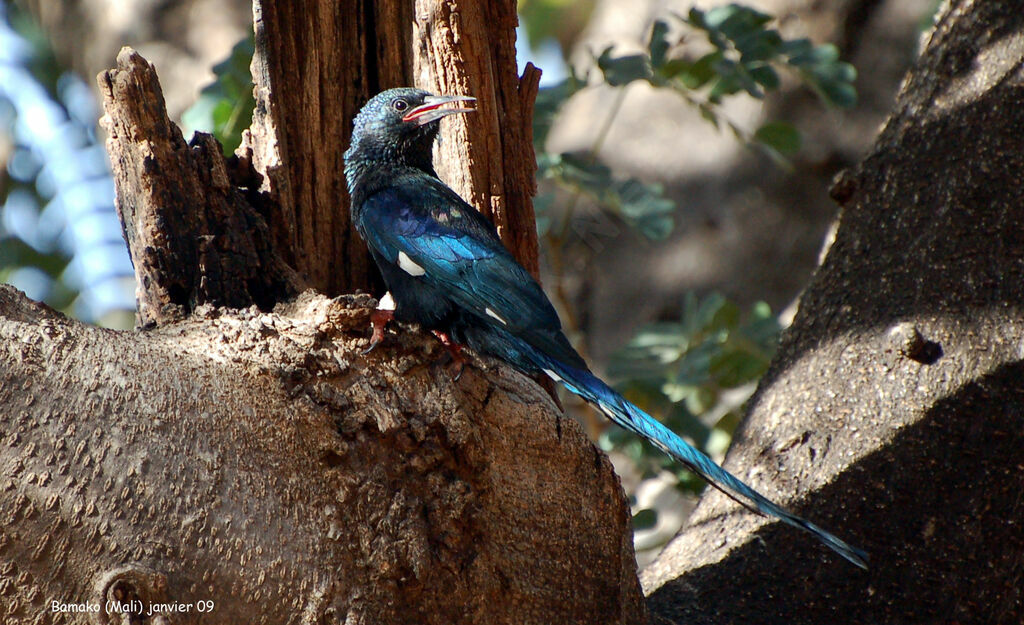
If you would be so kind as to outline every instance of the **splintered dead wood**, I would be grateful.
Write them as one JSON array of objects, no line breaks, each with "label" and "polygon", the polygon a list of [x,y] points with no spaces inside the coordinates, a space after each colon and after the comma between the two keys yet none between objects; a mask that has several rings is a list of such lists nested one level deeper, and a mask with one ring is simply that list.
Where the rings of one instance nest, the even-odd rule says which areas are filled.
[{"label": "splintered dead wood", "polygon": [[263,216],[248,200],[260,197],[245,190],[255,176],[239,161],[230,171],[215,139],[200,133],[189,147],[178,128],[168,119],[160,86],[153,66],[127,47],[117,56],[118,68],[102,73],[98,78],[105,114],[101,121],[108,134],[107,145],[115,180],[116,205],[136,273],[139,325],[152,325],[180,319],[202,304],[242,308],[255,304],[265,309],[297,293],[302,283],[272,247],[269,229]]}]

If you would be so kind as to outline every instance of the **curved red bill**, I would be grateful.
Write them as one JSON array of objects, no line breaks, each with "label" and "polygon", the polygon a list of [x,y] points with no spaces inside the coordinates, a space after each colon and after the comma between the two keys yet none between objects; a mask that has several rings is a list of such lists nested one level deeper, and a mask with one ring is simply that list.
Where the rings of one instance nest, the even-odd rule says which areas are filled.
[{"label": "curved red bill", "polygon": [[470,96],[453,95],[451,96],[427,96],[423,104],[408,111],[401,119],[405,122],[416,122],[419,126],[434,121],[451,114],[471,112],[476,108],[464,108],[460,107],[450,108],[442,108],[447,104],[455,102],[475,102],[475,98]]}]

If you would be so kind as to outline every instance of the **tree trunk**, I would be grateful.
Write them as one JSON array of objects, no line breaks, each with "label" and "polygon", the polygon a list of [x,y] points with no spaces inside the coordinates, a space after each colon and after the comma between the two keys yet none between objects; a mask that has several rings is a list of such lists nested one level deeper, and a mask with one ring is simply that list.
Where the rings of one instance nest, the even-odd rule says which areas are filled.
[{"label": "tree trunk", "polygon": [[[0,400],[11,412],[3,422],[0,495],[0,623],[86,622],[80,615],[54,612],[52,603],[102,605],[117,597],[138,597],[147,612],[154,604],[192,604],[174,623],[455,623],[640,622],[643,611],[631,545],[629,511],[610,464],[572,421],[561,419],[541,387],[503,367],[470,366],[458,382],[436,361],[445,351],[434,340],[410,331],[363,357],[370,298],[328,299],[311,291],[270,313],[203,308],[188,320],[140,332],[109,332],[68,320],[4,286],[0,292]],[[116,622],[113,615],[94,617],[92,622]]]},{"label": "tree trunk", "polygon": [[[499,364],[475,359],[457,381],[443,363],[444,348],[414,328],[398,328],[372,354],[363,354],[372,297],[323,295],[372,283],[364,252],[348,230],[340,158],[360,98],[405,78],[411,34],[402,31],[412,5],[375,3],[264,3],[257,6],[257,116],[239,156],[224,162],[216,142],[201,134],[188,146],[166,114],[154,68],[128,49],[100,80],[120,213],[139,281],[139,331],[115,332],[87,327],[0,286],[0,468],[0,622],[7,623],[550,623],[642,623],[646,617],[632,550],[629,508],[610,464],[571,420],[563,420],[541,386]],[[510,63],[515,3],[491,3],[486,13],[451,2],[417,5],[418,42],[432,42],[450,29],[462,35],[443,44],[457,51],[461,41],[494,41],[463,53],[467,63],[438,79],[439,90],[490,84],[490,91],[475,91],[486,105],[467,125],[471,143],[477,130],[504,128],[507,115],[528,118],[536,72],[520,84]],[[506,223],[506,241],[528,241],[532,235],[507,238],[528,207],[530,187],[519,186],[531,162],[471,179],[470,194]],[[530,154],[527,131],[502,133],[501,159]]]},{"label": "tree trunk", "polygon": [[478,97],[478,112],[443,123],[437,169],[457,190],[496,224],[506,245],[528,269],[537,274],[537,243],[532,205],[535,164],[529,127],[540,72],[533,70],[518,79],[515,61],[515,1],[490,2],[421,0],[414,5],[404,1],[335,3],[322,0],[291,2],[255,0],[257,51],[253,62],[257,102],[252,131],[240,150],[264,177],[262,189],[273,199],[270,225],[286,258],[315,288],[331,296],[360,289],[379,291],[379,280],[368,253],[349,220],[341,148],[349,143],[352,118],[366,100],[383,89],[411,84],[436,92],[469,94]]},{"label": "tree trunk", "polygon": [[1020,580],[1024,559],[1020,493],[1024,488],[1024,367],[1021,362],[1024,267],[1024,132],[1024,14],[1016,3],[961,0],[949,3],[899,95],[894,112],[868,158],[838,179],[831,193],[843,208],[835,239],[801,301],[800,309],[755,397],[726,465],[769,495],[791,500],[793,508],[870,551],[871,570],[852,569],[803,535],[754,517],[714,492],[703,499],[687,528],[642,576],[654,623],[1017,623],[1024,619]]}]

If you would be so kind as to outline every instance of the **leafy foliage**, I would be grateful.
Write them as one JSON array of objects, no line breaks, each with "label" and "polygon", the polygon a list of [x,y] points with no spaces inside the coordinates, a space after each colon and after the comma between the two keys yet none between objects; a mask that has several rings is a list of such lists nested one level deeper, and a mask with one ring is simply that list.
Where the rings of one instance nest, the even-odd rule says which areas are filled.
[{"label": "leafy foliage", "polygon": [[646,237],[653,240],[663,239],[670,234],[674,226],[675,203],[664,195],[663,185],[656,183],[646,183],[635,178],[616,178],[608,167],[598,161],[595,156],[612,120],[607,120],[595,146],[585,153],[554,153],[545,151],[544,147],[552,122],[566,101],[586,85],[582,78],[573,73],[570,77],[554,86],[541,89],[536,100],[533,130],[539,180],[546,180],[571,193],[574,199],[560,220],[560,227],[552,231],[552,220],[549,209],[554,199],[552,192],[541,193],[535,201],[539,233],[556,245],[561,245],[564,241],[576,202],[581,195],[589,198],[605,211],[616,216]]},{"label": "leafy foliage", "polygon": [[838,48],[831,44],[816,45],[806,38],[787,40],[775,29],[769,26],[774,18],[749,7],[732,4],[705,11],[692,8],[687,16],[676,16],[688,29],[704,35],[711,50],[696,58],[670,55],[675,43],[669,39],[670,28],[667,22],[660,20],[653,25],[646,53],[615,56],[612,47],[605,48],[596,61],[608,85],[623,86],[641,79],[656,87],[673,89],[697,107],[706,120],[718,126],[726,125],[741,139],[759,147],[778,160],[795,153],[800,148],[799,133],[790,125],[776,120],[749,134],[722,115],[717,106],[727,97],[741,94],[760,99],[781,85],[779,70],[789,70],[818,95],[826,105],[849,109],[856,104],[856,91],[853,84],[857,74],[853,66],[840,60]]},{"label": "leafy foliage", "polygon": [[[604,211],[615,216],[649,239],[662,239],[672,231],[675,207],[659,185],[619,178],[596,157],[622,100],[625,86],[637,81],[678,93],[716,127],[730,130],[738,139],[784,165],[801,147],[801,135],[791,123],[771,119],[751,132],[728,120],[719,107],[727,97],[742,96],[761,99],[782,85],[781,72],[789,72],[818,95],[827,106],[847,108],[856,104],[855,68],[839,60],[838,50],[832,44],[816,45],[805,38],[786,40],[772,25],[773,17],[748,7],[734,4],[705,11],[693,9],[685,16],[674,16],[675,24],[660,19],[653,24],[645,52],[617,56],[609,46],[595,60],[605,84],[618,88],[617,97],[589,152],[556,154],[543,151],[552,119],[571,96],[585,87],[585,81],[575,74],[557,85],[540,90],[534,127],[539,177],[571,193],[565,207],[556,212],[552,193],[537,197],[538,224],[555,276],[554,293],[564,311],[569,311],[567,326],[572,331],[572,305],[559,286],[564,266],[559,249],[566,244],[569,221],[578,199],[585,196]],[[699,301],[693,294],[687,298],[679,321],[656,323],[641,329],[624,349],[613,356],[609,371],[627,397],[710,454],[724,451],[745,400],[768,365],[778,337],[779,324],[766,305],[761,303],[746,315],[719,294]],[[622,451],[647,473],[668,469],[677,475],[684,490],[699,491],[704,485],[649,445],[613,426],[602,434],[604,448]],[[687,35],[699,34],[707,43],[699,57],[679,53],[682,36],[672,37],[673,26]],[[647,527],[657,521],[645,510],[634,522]]]},{"label": "leafy foliage", "polygon": [[606,48],[598,58],[598,63],[608,83],[617,86],[637,80],[645,80],[658,87],[666,86],[690,91],[706,89],[708,102],[719,103],[724,97],[741,93],[760,99],[780,85],[779,68],[791,69],[829,105],[848,108],[856,104],[856,92],[852,84],[856,77],[855,68],[839,60],[839,50],[832,44],[815,45],[806,38],[785,40],[777,30],[767,27],[775,18],[749,7],[732,4],[705,11],[693,8],[686,17],[675,16],[692,29],[704,35],[713,50],[695,59],[669,55],[674,43],[669,40],[669,25],[660,19],[653,25],[647,53],[614,57],[612,47]]},{"label": "leafy foliage", "polygon": [[[780,327],[766,303],[758,304],[745,316],[736,305],[717,293],[700,300],[689,293],[678,321],[653,323],[640,329],[626,346],[612,357],[608,375],[619,381],[618,388],[629,399],[664,422],[669,428],[690,439],[697,447],[714,453],[728,441],[739,417],[739,411],[748,393],[736,389],[750,390],[766,369],[775,349]],[[647,471],[668,470],[676,472],[684,489],[701,490],[702,484],[656,449],[618,428],[609,428],[600,441],[604,449],[620,449]]]},{"label": "leafy foliage", "polygon": [[193,131],[210,132],[218,139],[226,156],[230,156],[240,144],[242,131],[251,125],[253,111],[255,104],[250,66],[254,50],[254,36],[250,34],[235,45],[228,58],[213,67],[215,80],[202,89],[196,102],[182,114],[183,124]]},{"label": "leafy foliage", "polygon": [[[693,8],[687,16],[674,16],[686,32],[701,33],[711,50],[694,59],[671,54],[679,41],[670,40],[670,23],[660,19],[653,24],[646,52],[616,56],[613,47],[606,48],[595,60],[606,84],[618,88],[642,80],[657,88],[674,90],[699,109],[702,116],[716,126],[730,129],[736,137],[784,165],[801,148],[801,135],[791,123],[773,120],[750,132],[730,121],[718,109],[724,98],[741,94],[760,99],[781,85],[779,70],[790,70],[828,105],[847,108],[856,104],[855,68],[839,59],[838,49],[831,44],[815,45],[806,38],[786,40],[771,25],[773,17],[746,6],[732,4],[705,11]],[[552,182],[573,194],[560,230],[551,234],[553,197],[538,197],[537,208],[539,230],[556,244],[562,242],[578,196],[586,196],[605,211],[616,216],[649,239],[665,238],[673,227],[674,201],[664,196],[661,185],[615,177],[609,168],[597,162],[596,156],[621,101],[621,93],[588,154],[554,154],[543,151],[551,122],[566,100],[585,86],[584,80],[574,74],[559,84],[539,91],[534,126],[535,145],[538,155],[538,178]]]},{"label": "leafy foliage", "polygon": [[[675,203],[662,195],[664,187],[657,183],[645,183],[633,178],[619,180],[614,178],[608,167],[591,159],[570,153],[555,154],[542,152],[538,158],[538,178],[555,180],[562,186],[589,197],[606,209],[616,214],[640,233],[651,239],[663,239],[671,232],[674,222]],[[541,223],[542,235],[548,223]]]}]

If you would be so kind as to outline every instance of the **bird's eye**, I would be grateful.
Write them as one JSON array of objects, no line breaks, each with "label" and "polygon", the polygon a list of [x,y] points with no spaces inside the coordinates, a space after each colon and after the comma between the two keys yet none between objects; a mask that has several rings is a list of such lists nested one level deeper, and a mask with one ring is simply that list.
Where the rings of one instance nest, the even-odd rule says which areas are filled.
[{"label": "bird's eye", "polygon": [[392,100],[392,106],[396,111],[400,112],[404,112],[409,106],[408,102],[403,99],[398,99]]}]

